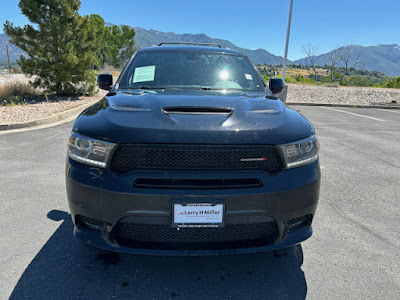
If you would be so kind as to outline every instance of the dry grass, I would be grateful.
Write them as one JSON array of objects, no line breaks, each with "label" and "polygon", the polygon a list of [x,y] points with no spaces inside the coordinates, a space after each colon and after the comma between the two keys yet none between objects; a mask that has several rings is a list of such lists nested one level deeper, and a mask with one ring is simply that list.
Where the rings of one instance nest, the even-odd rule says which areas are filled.
[{"label": "dry grass", "polygon": [[119,77],[120,73],[119,71],[113,71],[111,72],[115,80]]},{"label": "dry grass", "polygon": [[[290,68],[290,67],[286,69],[286,75],[291,77],[295,77],[296,75],[300,75],[306,78],[311,74],[314,74],[314,71],[312,69],[306,70],[307,69]],[[329,75],[329,71],[325,69],[319,68],[316,69],[316,74],[318,75],[327,76]],[[282,68],[278,68],[276,69],[279,74],[282,74]],[[265,66],[261,66],[257,68],[264,69],[265,69]]]},{"label": "dry grass", "polygon": [[[295,77],[296,75],[300,75],[306,78],[307,77],[312,74],[314,74],[314,73],[313,69],[306,70],[304,69],[289,68],[288,70],[287,68],[287,75]],[[329,71],[325,69],[317,68],[316,69],[316,74],[318,75],[327,76],[329,75]],[[282,70],[279,71],[282,72]]]},{"label": "dry grass", "polygon": [[113,75],[114,79],[114,82],[117,79],[120,74],[121,71],[120,70],[116,70],[113,66],[109,65],[104,65],[102,69],[97,71],[98,74],[103,73],[111,73]]},{"label": "dry grass", "polygon": [[0,105],[16,105],[25,103],[25,98],[39,95],[40,93],[39,91],[33,88],[29,84],[23,83],[8,83],[0,86]]}]

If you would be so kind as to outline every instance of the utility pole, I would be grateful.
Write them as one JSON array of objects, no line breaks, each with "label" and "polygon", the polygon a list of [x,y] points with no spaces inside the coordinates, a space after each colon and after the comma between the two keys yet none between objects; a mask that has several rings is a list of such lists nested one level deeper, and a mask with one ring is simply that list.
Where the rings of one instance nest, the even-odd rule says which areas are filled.
[{"label": "utility pole", "polygon": [[9,57],[8,46],[6,43],[6,50],[8,62],[8,68],[10,74],[11,72],[10,61]]},{"label": "utility pole", "polygon": [[293,4],[293,0],[290,0],[290,3],[288,21],[287,31],[286,40],[285,50],[283,66],[282,79],[285,80],[286,69],[287,61],[288,48],[289,44],[289,40],[291,24],[292,12]]}]

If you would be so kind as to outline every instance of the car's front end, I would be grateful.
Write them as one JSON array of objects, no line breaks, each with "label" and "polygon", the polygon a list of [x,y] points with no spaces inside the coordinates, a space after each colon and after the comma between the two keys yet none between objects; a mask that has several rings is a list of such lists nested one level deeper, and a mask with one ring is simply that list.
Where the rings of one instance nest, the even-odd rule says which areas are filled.
[{"label": "car's front end", "polygon": [[[69,142],[66,172],[67,192],[71,214],[75,225],[74,234],[80,240],[94,246],[114,251],[145,254],[186,255],[204,255],[258,252],[282,248],[296,244],[312,235],[311,225],[319,198],[320,174],[318,154],[319,145],[312,125],[302,116],[262,92],[256,91],[167,88],[151,90],[147,87],[140,90],[122,88],[116,89],[102,100],[82,113],[75,123]],[[248,71],[245,80],[257,75]]]}]

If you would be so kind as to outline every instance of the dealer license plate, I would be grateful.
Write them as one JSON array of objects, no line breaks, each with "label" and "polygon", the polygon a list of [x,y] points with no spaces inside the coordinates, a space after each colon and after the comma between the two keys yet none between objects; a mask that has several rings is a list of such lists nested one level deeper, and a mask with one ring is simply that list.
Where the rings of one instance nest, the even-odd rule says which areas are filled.
[{"label": "dealer license plate", "polygon": [[223,203],[189,203],[185,204],[181,203],[173,203],[173,217],[172,224],[174,227],[183,228],[221,227],[224,223],[224,211],[225,211]]}]

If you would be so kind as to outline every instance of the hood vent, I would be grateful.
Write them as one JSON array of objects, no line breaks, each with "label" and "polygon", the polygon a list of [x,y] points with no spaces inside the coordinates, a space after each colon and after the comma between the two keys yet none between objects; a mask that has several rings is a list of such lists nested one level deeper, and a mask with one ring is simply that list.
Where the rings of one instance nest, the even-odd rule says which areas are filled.
[{"label": "hood vent", "polygon": [[228,115],[232,114],[233,110],[234,109],[228,108],[215,107],[201,106],[176,106],[174,107],[165,107],[162,109],[164,113],[168,115],[171,114],[187,114],[206,115]]}]

